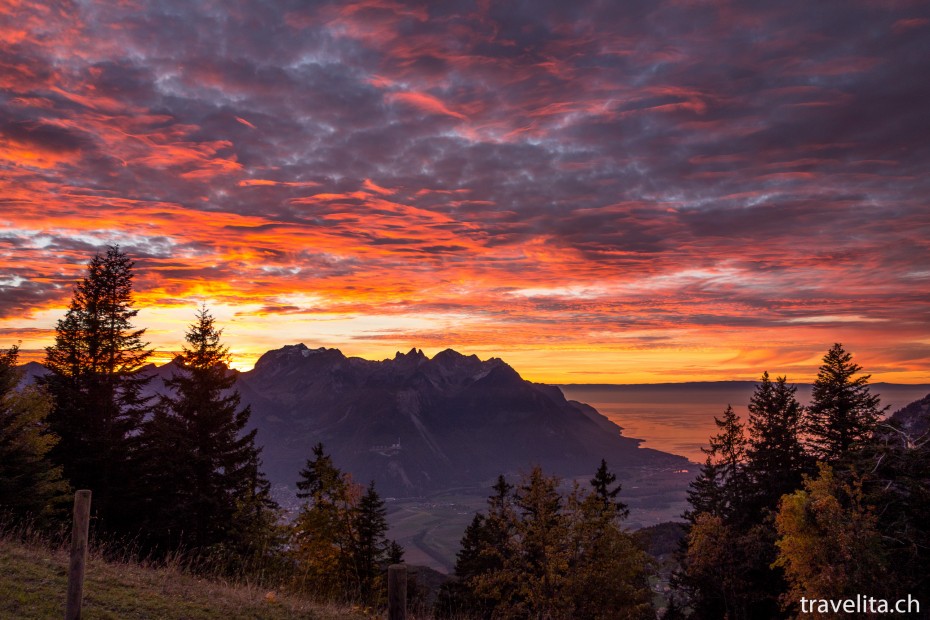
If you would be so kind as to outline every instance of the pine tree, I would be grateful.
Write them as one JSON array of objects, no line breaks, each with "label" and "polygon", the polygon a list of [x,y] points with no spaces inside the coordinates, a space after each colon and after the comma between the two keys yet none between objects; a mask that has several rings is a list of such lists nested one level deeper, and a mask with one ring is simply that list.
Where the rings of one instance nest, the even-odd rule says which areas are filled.
[{"label": "pine tree", "polygon": [[[621,529],[616,497],[607,503],[599,492],[585,494],[577,484],[568,498],[565,515],[568,525],[567,547],[569,555],[564,598],[571,602],[569,617],[582,619],[655,619],[655,611],[652,604],[652,592],[649,586],[650,560],[629,534]],[[606,470],[602,460],[601,472]],[[602,474],[596,477],[611,478]]]},{"label": "pine tree", "polygon": [[292,527],[291,536],[291,553],[300,570],[301,578],[301,587],[324,599],[333,600],[350,598],[348,590],[353,577],[354,566],[351,561],[351,552],[355,530],[353,516],[361,495],[357,485],[352,483],[350,477],[335,467],[330,456],[325,453],[323,445],[319,443],[312,448],[313,456],[299,474],[300,478],[297,483],[298,497],[305,500]]},{"label": "pine tree", "polygon": [[35,519],[41,524],[63,508],[67,501],[68,485],[61,477],[61,468],[52,464],[46,456],[59,439],[48,430],[46,418],[52,406],[51,399],[40,388],[32,387],[16,390],[21,374],[17,369],[18,347],[14,346],[0,353],[0,513],[23,519]]},{"label": "pine tree", "polygon": [[692,610],[691,617],[700,620],[722,618],[746,618],[745,607],[742,603],[746,586],[742,566],[743,553],[736,543],[737,535],[734,527],[727,524],[721,515],[708,512],[695,513],[689,528],[686,550],[683,559],[683,571],[679,576],[678,590],[688,593],[688,603]]},{"label": "pine tree", "polygon": [[820,460],[835,464],[846,458],[857,446],[870,439],[882,414],[887,408],[881,408],[879,395],[871,395],[868,383],[870,375],[854,376],[863,369],[852,361],[852,355],[844,350],[841,344],[836,343],[824,357],[812,390],[812,400],[807,409],[807,431],[812,451]]},{"label": "pine tree", "polygon": [[[514,504],[514,486],[508,483],[503,475],[499,475],[492,489],[493,493],[488,499],[488,512],[483,524],[482,538],[485,542],[480,554],[480,574],[487,576],[501,573],[512,564],[516,553],[516,527],[518,519]],[[499,592],[490,592],[486,598],[493,601],[499,600],[503,594]]]},{"label": "pine tree", "polygon": [[64,475],[75,487],[93,490],[93,510],[104,529],[120,532],[132,532],[138,517],[133,511],[139,468],[137,436],[149,402],[140,392],[148,380],[140,372],[150,352],[142,339],[145,329],[134,329],[132,322],[137,313],[132,301],[133,261],[115,245],[103,255],[98,254],[89,262],[87,276],[76,285],[67,314],[57,322],[55,344],[47,348],[45,365],[50,371],[41,381],[53,397],[54,406],[48,417],[50,428],[61,438],[50,454],[63,467]]},{"label": "pine tree", "polygon": [[301,499],[309,499],[317,506],[336,503],[344,495],[345,487],[349,484],[339,469],[334,466],[331,456],[326,454],[322,443],[318,443],[312,448],[313,458],[308,460],[306,467],[299,472],[300,478],[296,484],[298,491],[296,495]]},{"label": "pine tree", "polygon": [[385,594],[382,574],[388,564],[402,561],[403,547],[385,537],[387,531],[386,508],[372,481],[365,491],[335,466],[321,443],[313,447],[313,455],[301,471],[297,485],[299,498],[306,500],[291,529],[291,553],[302,574],[302,587],[325,599],[362,601],[368,604],[377,604]]},{"label": "pine tree", "polygon": [[599,467],[594,476],[590,481],[591,485],[596,497],[602,502],[605,508],[609,507],[613,509],[618,517],[623,519],[629,516],[629,509],[624,503],[617,498],[623,486],[619,484],[611,490],[610,486],[616,481],[616,475],[608,470],[606,460],[602,459]]},{"label": "pine tree", "polygon": [[568,522],[562,511],[563,500],[557,489],[559,482],[558,478],[544,475],[540,467],[535,466],[515,491],[515,505],[521,515],[516,528],[520,543],[519,554],[512,568],[521,575],[519,589],[523,595],[512,602],[506,609],[518,616],[525,613],[531,617],[562,617],[573,602],[564,596],[570,559],[568,541]]},{"label": "pine tree", "polygon": [[381,573],[386,566],[387,554],[390,543],[385,537],[387,530],[386,510],[384,501],[379,496],[372,481],[362,496],[354,513],[356,535],[353,544],[352,552],[356,578],[360,599],[370,604],[376,603],[383,584]]},{"label": "pine tree", "polygon": [[[878,507],[876,524],[888,553],[889,573],[885,581],[891,586],[888,598],[905,598],[910,595],[920,600],[930,600],[930,573],[925,569],[930,563],[930,488],[930,433],[917,434],[930,423],[930,396],[907,407],[922,418],[913,428],[902,427],[894,420],[880,424],[873,440],[858,453],[863,469],[862,486],[867,504]],[[856,472],[839,470],[836,475],[856,481]],[[907,432],[916,427],[917,433]]]},{"label": "pine tree", "polygon": [[732,616],[738,613],[754,617],[770,617],[778,614],[780,596],[787,587],[782,571],[772,567],[777,555],[774,513],[782,496],[799,488],[808,460],[800,440],[802,417],[802,408],[795,397],[796,388],[788,385],[785,377],[779,377],[773,383],[765,371],[749,402],[749,438],[745,456],[746,490],[723,526],[734,545],[714,552],[721,560],[715,565],[704,562],[698,557],[707,550],[690,549],[690,559],[697,564],[689,567],[693,584],[700,585],[699,599],[708,599],[708,589],[712,592],[715,584],[727,585],[716,590],[718,601],[724,601]]},{"label": "pine tree", "polygon": [[[221,342],[222,330],[216,328],[214,317],[204,308],[200,308],[186,335],[187,344],[177,360],[178,370],[165,384],[170,393],[161,397],[159,413],[147,427],[144,441],[165,451],[158,463],[173,475],[174,484],[163,485],[163,490],[173,492],[168,504],[176,516],[175,521],[161,524],[178,529],[186,527],[183,545],[200,552],[225,550],[238,554],[250,554],[276,507],[270,496],[270,485],[260,472],[260,449],[255,446],[256,430],[246,431],[251,408],[241,406],[239,392],[233,389],[236,377],[228,368],[228,350]],[[164,445],[165,439],[176,442],[174,446]]]},{"label": "pine tree", "polygon": [[727,406],[723,419],[715,418],[715,423],[720,432],[709,439],[709,448],[701,448],[707,457],[699,475],[691,485],[688,494],[692,510],[686,513],[686,518],[693,521],[694,516],[702,512],[720,516],[726,519],[733,517],[748,493],[747,477],[745,467],[747,442],[743,425],[731,406]]},{"label": "pine tree", "polygon": [[[436,606],[436,617],[469,617],[489,619],[545,618],[610,619],[642,619],[655,617],[648,580],[648,561],[646,555],[620,527],[616,493],[608,500],[596,491],[585,493],[577,483],[566,501],[558,492],[559,479],[545,474],[536,466],[515,489],[500,476],[488,501],[488,515],[476,515],[464,533],[455,568],[456,581],[444,586]],[[599,475],[595,475],[609,495],[613,490],[611,476],[603,463]]]},{"label": "pine tree", "polygon": [[395,540],[391,540],[387,552],[387,565],[399,564],[403,562],[405,551],[403,547]]},{"label": "pine tree", "polygon": [[747,502],[751,497],[750,479],[747,474],[747,442],[743,424],[729,405],[722,419],[714,418],[719,432],[710,438],[709,447],[703,450],[707,457],[701,472],[689,489],[689,502],[692,508],[684,515],[691,523],[687,545],[682,554],[682,567],[676,578],[678,587],[687,594],[694,618],[752,618],[756,598],[749,573],[753,566],[754,555],[759,548],[759,534],[748,517]]},{"label": "pine tree", "polygon": [[501,474],[492,488],[494,493],[488,498],[488,515],[476,514],[462,536],[454,570],[456,581],[444,584],[436,605],[436,616],[458,618],[462,613],[469,617],[490,618],[499,602],[510,595],[509,582],[505,577],[504,568],[510,566],[515,552],[515,536],[516,516],[513,510],[513,488]]},{"label": "pine tree", "polygon": [[764,372],[749,402],[749,444],[746,455],[747,461],[747,471],[752,481],[754,500],[757,510],[775,510],[781,496],[800,488],[802,475],[809,470],[810,465],[801,442],[803,408],[795,397],[796,387],[788,385],[786,377],[778,377],[774,383],[770,379],[768,373]]}]

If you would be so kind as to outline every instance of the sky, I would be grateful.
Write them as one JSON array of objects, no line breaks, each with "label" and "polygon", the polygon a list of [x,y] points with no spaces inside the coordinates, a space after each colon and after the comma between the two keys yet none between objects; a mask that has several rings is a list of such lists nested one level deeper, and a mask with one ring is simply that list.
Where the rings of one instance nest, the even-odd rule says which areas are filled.
[{"label": "sky", "polygon": [[450,2],[49,1],[0,0],[0,348],[20,343],[22,360],[40,360],[92,255],[116,243],[135,260],[136,321],[163,362],[176,353],[200,303],[216,314],[237,368],[248,370],[263,351],[299,342],[377,360],[417,347],[431,355],[445,348],[506,360],[529,379],[554,383],[625,383],[758,378],[763,370],[807,382],[833,342],[842,342],[875,381],[930,383],[930,6],[926,1],[872,0],[751,2],[687,0]]}]

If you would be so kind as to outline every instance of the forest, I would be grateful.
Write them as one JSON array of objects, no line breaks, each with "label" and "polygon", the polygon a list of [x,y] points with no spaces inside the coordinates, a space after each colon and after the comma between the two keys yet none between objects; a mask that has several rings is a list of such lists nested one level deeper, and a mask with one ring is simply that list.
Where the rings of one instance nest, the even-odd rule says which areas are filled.
[{"label": "forest", "polygon": [[[411,581],[409,595],[425,618],[732,619],[835,616],[822,610],[802,608],[801,600],[877,599],[930,601],[930,441],[890,422],[864,371],[839,343],[823,356],[809,406],[802,407],[786,377],[763,372],[750,401],[748,419],[742,421],[729,406],[716,421],[718,433],[709,439],[705,461],[690,490],[685,530],[668,590],[657,587],[657,565],[623,521],[628,515],[617,479],[603,459],[593,454],[590,484],[566,484],[536,466],[515,481],[500,476],[490,492],[485,512],[476,514],[463,534],[453,575],[433,594]],[[386,566],[403,561],[403,548],[387,538],[386,505],[373,484],[363,484],[338,468],[323,444],[308,446],[306,466],[294,475],[302,507],[290,521],[272,499],[247,405],[241,403],[220,328],[206,306],[197,309],[166,393],[147,397],[142,370],[151,354],[143,329],[134,325],[133,260],[115,245],[92,257],[46,352],[46,374],[34,385],[21,388],[16,345],[0,353],[0,525],[23,523],[53,531],[66,522],[73,490],[92,489],[94,538],[153,563],[182,555],[191,572],[214,575],[248,575],[315,599],[360,604],[376,610],[384,605]]]}]

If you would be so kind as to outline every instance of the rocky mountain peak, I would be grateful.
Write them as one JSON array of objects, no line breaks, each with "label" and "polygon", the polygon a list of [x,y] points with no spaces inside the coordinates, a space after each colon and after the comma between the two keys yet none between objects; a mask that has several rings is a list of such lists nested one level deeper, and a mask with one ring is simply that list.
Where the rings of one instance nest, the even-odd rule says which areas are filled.
[{"label": "rocky mountain peak", "polygon": [[292,365],[300,362],[305,359],[327,354],[335,354],[339,357],[343,357],[341,353],[338,349],[329,349],[322,347],[311,349],[303,343],[299,343],[292,345],[286,345],[278,349],[269,351],[262,355],[255,364],[255,368],[265,368],[284,365]]}]

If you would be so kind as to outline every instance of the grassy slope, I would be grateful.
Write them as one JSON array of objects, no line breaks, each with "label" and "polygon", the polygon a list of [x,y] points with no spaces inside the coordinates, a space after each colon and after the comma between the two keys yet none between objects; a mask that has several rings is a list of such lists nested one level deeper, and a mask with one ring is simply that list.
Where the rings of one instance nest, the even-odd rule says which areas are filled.
[{"label": "grassy slope", "polygon": [[[84,592],[83,618],[88,620],[105,619],[183,619],[187,620],[292,619],[347,620],[365,617],[349,610],[315,604],[243,586],[236,587],[200,579],[171,568],[152,569],[124,563],[110,563],[97,558],[90,558],[88,566]],[[0,619],[37,620],[63,617],[65,596],[67,588],[67,554],[62,551],[50,551],[41,547],[28,545],[0,537]]]}]

